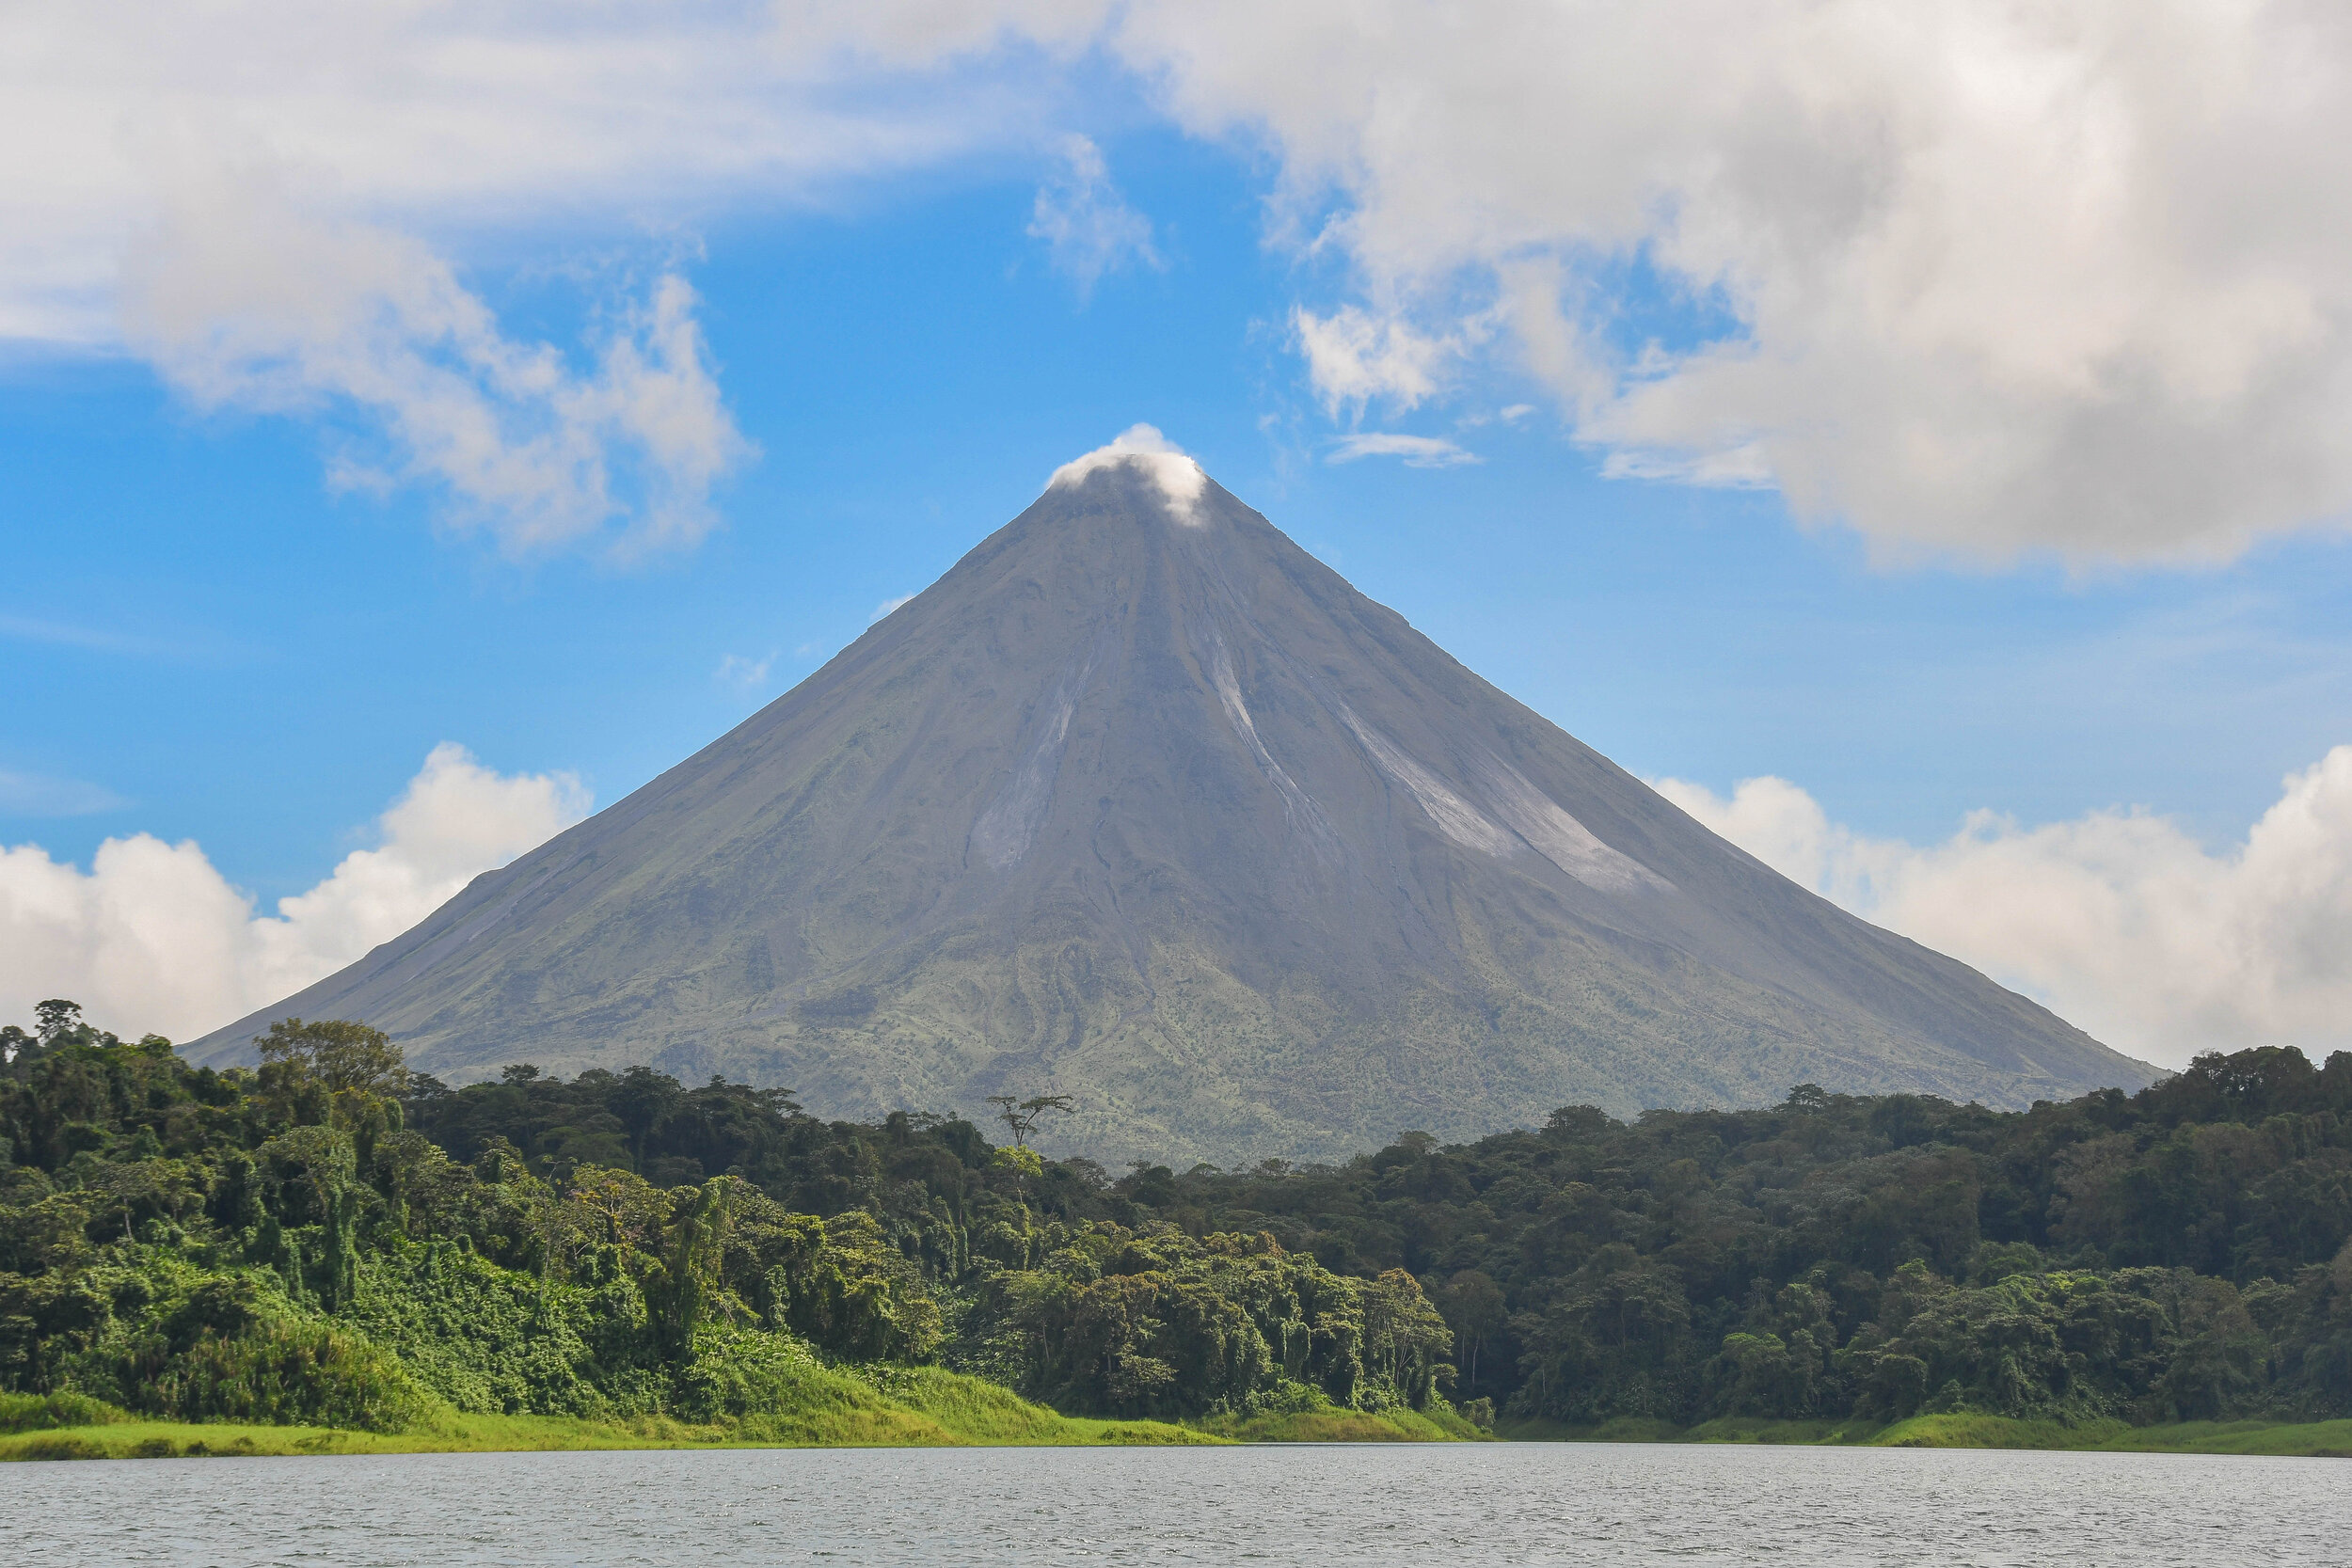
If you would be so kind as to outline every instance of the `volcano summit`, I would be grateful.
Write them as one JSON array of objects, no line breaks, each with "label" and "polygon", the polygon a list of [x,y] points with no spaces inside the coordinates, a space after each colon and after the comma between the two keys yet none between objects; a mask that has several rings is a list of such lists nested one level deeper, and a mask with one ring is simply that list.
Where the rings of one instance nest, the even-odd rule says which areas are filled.
[{"label": "volcano summit", "polygon": [[1585,1101],[1612,1110],[1774,1101],[1804,1080],[1844,1092],[1915,1090],[2010,1107],[2153,1075],[1970,968],[1851,916],[1718,838],[1628,773],[1463,668],[1393,612],[1367,599],[1181,456],[1129,440],[1063,467],[1039,501],[790,692],[668,773],[503,869],[484,875],[414,929],[318,984],[195,1045],[198,1060],[249,1060],[255,1032],[284,1014],[362,1019],[392,1033],[421,1069],[465,1080],[522,1060],[564,1072],[633,1064],[793,1086],[818,1115],[867,1117],[894,1109],[977,1111],[989,1094],[1073,1093],[1070,1142],[1104,1158],[1336,1158],[1417,1127],[1451,1139],[1542,1120],[1554,1106]]}]

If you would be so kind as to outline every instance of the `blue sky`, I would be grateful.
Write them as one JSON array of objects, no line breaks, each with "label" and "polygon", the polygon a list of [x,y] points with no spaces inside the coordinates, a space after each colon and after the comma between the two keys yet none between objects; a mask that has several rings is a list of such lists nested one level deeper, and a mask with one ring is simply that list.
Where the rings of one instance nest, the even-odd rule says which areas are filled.
[{"label": "blue sky", "polygon": [[[1184,84],[1153,89],[1127,34],[1090,55],[987,57],[937,79],[978,99],[989,82],[1052,78],[1038,124],[794,184],[713,187],[674,207],[564,187],[513,223],[408,196],[335,212],[418,235],[509,343],[548,344],[582,382],[664,275],[690,284],[718,415],[751,450],[708,488],[701,540],[617,557],[610,543],[652,483],[614,448],[615,520],[548,547],[514,548],[494,505],[405,451],[384,406],[316,370],[296,396],[264,389],[172,327],[20,330],[0,365],[0,842],[86,869],[107,839],[190,840],[262,916],[390,832],[378,818],[441,741],[467,746],[490,775],[570,774],[608,804],[776,696],[1034,499],[1054,466],[1148,420],[1300,542],[1483,674],[1638,773],[1699,787],[1677,798],[1793,874],[1948,946],[1970,940],[1930,885],[1959,864],[1933,857],[1972,811],[2014,818],[1978,836],[2127,900],[2171,875],[2233,877],[2282,782],[2352,739],[2352,556],[2327,484],[2281,499],[2261,485],[2149,506],[2147,529],[2071,522],[2085,476],[2031,451],[1976,501],[1871,454],[1897,440],[1854,417],[1819,451],[1788,435],[1744,484],[1690,483],[1706,452],[1747,450],[1640,402],[1645,388],[1701,387],[1709,344],[1774,345],[1773,290],[1697,261],[1688,232],[1578,230],[1424,257],[1405,174],[1303,180],[1306,135],[1272,114],[1248,132]],[[1971,958],[2080,1014],[2175,945],[2229,940],[2194,930],[2111,942],[2076,972],[2044,972],[1994,942]],[[1587,357],[1563,370],[1518,298],[1533,255],[1581,280],[1557,290]],[[2201,996],[2209,1033],[2310,1034],[2296,1007]],[[1427,467],[1379,455],[1337,462],[1342,437],[1371,431],[1451,442],[1460,460]],[[2174,833],[2136,871],[2090,843],[2139,807]],[[1768,774],[1803,791],[1806,828],[1734,787]],[[2184,1048],[2127,1007],[2107,1027],[2153,1052]],[[1858,386],[1904,369],[1894,357],[1825,362]],[[1056,246],[1041,214],[1056,200],[1089,231]],[[1355,321],[1354,349],[1318,350],[1316,324]],[[1103,174],[1089,186],[1065,137],[1091,135]],[[353,457],[393,477],[355,489],[333,477]],[[2331,893],[2299,928],[2342,938]],[[47,994],[48,977],[9,973],[0,995]],[[2311,982],[2332,998],[2346,966],[2328,961]]]},{"label": "blue sky", "polygon": [[[1155,222],[1168,270],[1126,269],[1083,298],[1025,230],[1041,168],[977,171],[972,185],[872,193],[857,212],[726,226],[690,269],[729,405],[761,453],[718,497],[723,525],[699,549],[626,567],[578,556],[516,562],[453,527],[444,496],[332,494],[314,421],[191,409],[135,360],[24,356],[0,381],[8,662],[0,767],[59,783],[49,811],[10,800],[0,833],[83,860],[103,836],[137,830],[200,840],[239,884],[273,897],[315,882],[438,739],[460,739],[501,768],[576,770],[606,802],[643,783],[815,668],[863,629],[879,602],[918,589],[1037,496],[1050,468],[1139,420],[1154,422],[1289,533],[1496,683],[1635,770],[1722,784],[1767,771],[1804,783],[1844,821],[1877,833],[1939,837],[1978,806],[2043,820],[2118,804],[2178,813],[2217,844],[2241,835],[2285,774],[2352,733],[2352,552],[2333,540],[2272,546],[2222,569],[1872,565],[1849,530],[1798,527],[1774,494],[1613,479],[1548,416],[1459,431],[1531,390],[1514,386],[1396,425],[1457,438],[1481,463],[1426,470],[1378,458],[1330,464],[1332,435],[1281,335],[1293,269],[1258,244],[1257,182],[1234,157],[1143,137],[1113,152],[1131,203]],[[509,269],[472,279],[517,321],[562,331],[576,292]],[[727,655],[769,666],[763,682],[719,679]],[[121,803],[64,816],[78,797]]]}]

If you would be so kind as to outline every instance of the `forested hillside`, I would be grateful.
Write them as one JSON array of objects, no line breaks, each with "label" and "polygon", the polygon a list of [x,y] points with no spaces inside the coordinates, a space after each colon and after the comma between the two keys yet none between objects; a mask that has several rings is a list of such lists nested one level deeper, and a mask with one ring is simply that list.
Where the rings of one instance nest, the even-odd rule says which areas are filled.
[{"label": "forested hillside", "polygon": [[2320,1072],[2295,1050],[2203,1056],[2185,1072],[2131,1097],[2112,1091],[2006,1115],[1910,1095],[1854,1099],[1801,1087],[1772,1111],[1648,1114],[1627,1126],[1582,1107],[1557,1112],[1545,1127],[1444,1148],[1410,1133],[1378,1153],[1329,1171],[1135,1172],[1117,1190],[1188,1229],[1259,1229],[1346,1273],[1403,1267],[1421,1278],[1454,1329],[1460,1398],[1489,1397],[1512,1411],[1580,1424],[1641,1415],[1687,1424],[1720,1415],[1900,1417],[1942,1410],[2127,1421],[2352,1414],[2352,1054],[2336,1053]]},{"label": "forested hillside", "polygon": [[[1948,1409],[2074,1420],[2352,1415],[2352,1053],[2316,1069],[2291,1049],[2207,1057],[2156,1086],[2004,1114],[1915,1096],[1845,1098],[1802,1086],[1771,1111],[1650,1113],[1629,1124],[1574,1107],[1530,1130],[1450,1147],[1417,1133],[1340,1166],[1105,1170],[990,1138],[968,1121],[899,1113],[876,1125],[815,1120],[784,1093],[716,1082],[691,1089],[644,1068],[557,1080],[524,1065],[459,1090],[407,1073],[383,1037],[353,1023],[280,1024],[255,1071],[190,1069],[158,1037],[129,1044],[89,1029],[62,1003],[0,1043],[0,1387],[87,1395],[158,1414],[397,1425],[426,1406],[588,1415],[750,1413],[792,1366],[944,1363],[1076,1414],[1191,1418],[1304,1409],[1462,1408],[1587,1426],[1628,1416],[1688,1425],[1723,1414],[1888,1419]],[[1043,1098],[1004,1107],[1020,1138],[1061,1109]]]},{"label": "forested hillside", "polygon": [[62,1003],[46,1006],[37,1029],[0,1032],[0,1389],[76,1395],[177,1419],[302,1420],[393,1431],[434,1408],[608,1418],[657,1413],[698,1420],[755,1418],[782,1382],[813,1363],[909,1365],[945,1358],[1085,1415],[1172,1417],[1434,1406],[1449,1333],[1409,1274],[1347,1277],[1256,1235],[1197,1238],[1169,1224],[1074,1223],[1054,1196],[1085,1176],[988,1143],[968,1123],[895,1117],[883,1127],[826,1126],[798,1114],[787,1096],[717,1084],[691,1092],[644,1070],[559,1085],[516,1068],[503,1084],[453,1093],[408,1074],[384,1036],[354,1023],[284,1022],[265,1039],[258,1071],[191,1069],[158,1037],[130,1044],[89,1029]]}]

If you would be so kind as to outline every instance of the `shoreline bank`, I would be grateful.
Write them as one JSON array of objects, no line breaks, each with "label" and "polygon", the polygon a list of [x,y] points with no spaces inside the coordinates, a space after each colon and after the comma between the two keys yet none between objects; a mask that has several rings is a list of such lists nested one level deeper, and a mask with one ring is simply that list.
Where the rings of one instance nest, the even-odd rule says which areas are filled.
[{"label": "shoreline bank", "polygon": [[896,1410],[865,1410],[847,1420],[815,1421],[803,1415],[706,1426],[658,1417],[606,1422],[554,1417],[446,1414],[414,1430],[393,1433],[305,1426],[149,1420],[131,1416],[0,1433],[0,1461],[757,1448],[1193,1446],[1288,1443],[1494,1441],[1967,1449],[2352,1458],[2352,1419],[2300,1423],[2248,1421],[2175,1423],[2143,1427],[2112,1421],[2075,1427],[1979,1415],[1926,1416],[1889,1425],[1726,1418],[1686,1430],[1657,1422],[1620,1421],[1584,1430],[1534,1421],[1505,1421],[1491,1434],[1463,1422],[1410,1413],[1319,1413],[1186,1424],[1067,1418],[1007,1395],[976,1399],[952,1386],[940,1391],[963,1397],[894,1402]]},{"label": "shoreline bank", "polygon": [[1724,1418],[1687,1429],[1664,1422],[1625,1418],[1585,1429],[1529,1418],[1501,1421],[1496,1434],[1506,1441],[1915,1448],[2262,1455],[2294,1457],[2352,1458],[2352,1418],[2302,1423],[2254,1420],[2183,1422],[2138,1426],[2114,1420],[2074,1425],[1978,1414],[1922,1415],[1890,1424],[1841,1421]]}]

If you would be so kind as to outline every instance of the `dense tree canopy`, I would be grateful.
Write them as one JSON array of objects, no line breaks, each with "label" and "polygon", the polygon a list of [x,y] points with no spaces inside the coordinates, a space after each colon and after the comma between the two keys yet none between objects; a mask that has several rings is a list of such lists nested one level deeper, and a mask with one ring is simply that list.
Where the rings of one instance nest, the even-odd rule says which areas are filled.
[{"label": "dense tree canopy", "polygon": [[1455,1330],[1462,1395],[1490,1398],[1519,1413],[1586,1424],[1631,1415],[1688,1422],[1724,1414],[1904,1416],[1925,1408],[2155,1419],[2244,1413],[2352,1412],[2352,1054],[2336,1053],[2322,1071],[2293,1049],[2203,1056],[2187,1070],[2133,1097],[2111,1091],[2010,1114],[1914,1096],[1846,1098],[1802,1085],[1778,1108],[1740,1112],[1652,1112],[1627,1126],[1586,1107],[1557,1112],[1545,1127],[1444,1148],[1416,1133],[1340,1168],[1135,1173],[1115,1189],[1191,1230],[1259,1230],[1338,1271],[1414,1273]]},{"label": "dense tree canopy", "polygon": [[899,1112],[874,1125],[814,1119],[783,1090],[680,1083],[643,1067],[557,1080],[525,1065],[457,1089],[407,1071],[383,1036],[353,1022],[281,1021],[253,1070],[191,1069],[162,1038],[119,1041],[58,1001],[0,1040],[0,1388],[84,1393],[162,1413],[395,1423],[434,1398],[470,1409],[589,1414],[745,1409],[778,1358],[947,1362],[1073,1412],[1182,1417],[1314,1402],[1370,1409],[1443,1402],[1587,1426],[1628,1416],[1687,1423],[1723,1415],[1893,1418],[1931,1409],[2125,1419],[2352,1413],[2352,1054],[2317,1069],[2291,1049],[2210,1056],[2153,1088],[2004,1113],[1914,1096],[1844,1098],[1802,1085],[1771,1110],[1649,1113],[1629,1125],[1572,1106],[1539,1128],[1448,1147],[1418,1132],[1340,1166],[1104,1170],[1086,1160],[1048,1160],[957,1118]]},{"label": "dense tree canopy", "polygon": [[0,1389],[77,1393],[156,1414],[398,1425],[437,1398],[462,1408],[584,1415],[739,1414],[758,1404],[763,1369],[808,1355],[853,1363],[954,1360],[1085,1413],[1192,1416],[1305,1402],[1371,1409],[1438,1399],[1449,1332],[1412,1277],[1344,1278],[1261,1237],[1198,1237],[1131,1210],[1132,1227],[1100,1216],[1101,1171],[991,1144],[964,1121],[899,1114],[874,1127],[816,1122],[782,1093],[715,1082],[695,1090],[642,1069],[558,1082],[522,1066],[459,1091],[407,1072],[383,1035],[352,1022],[283,1021],[263,1038],[257,1070],[189,1069],[160,1037],[127,1043],[82,1025],[70,1004],[54,1005],[32,1032],[10,1028],[0,1080]]}]

